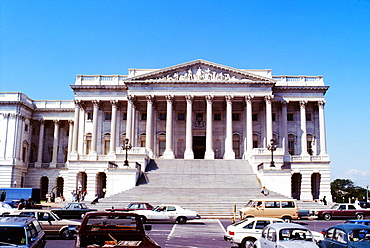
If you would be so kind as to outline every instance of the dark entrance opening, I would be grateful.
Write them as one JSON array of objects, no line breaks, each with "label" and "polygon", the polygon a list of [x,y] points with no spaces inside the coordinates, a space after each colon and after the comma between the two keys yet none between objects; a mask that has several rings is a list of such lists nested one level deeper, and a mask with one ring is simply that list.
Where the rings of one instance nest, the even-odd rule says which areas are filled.
[{"label": "dark entrance opening", "polygon": [[205,151],[206,141],[206,137],[204,136],[194,136],[193,139],[193,146],[194,158],[197,159],[204,159]]},{"label": "dark entrance opening", "polygon": [[295,199],[300,200],[301,186],[302,175],[299,173],[294,173],[292,176],[292,180],[291,184],[292,190],[292,198]]}]

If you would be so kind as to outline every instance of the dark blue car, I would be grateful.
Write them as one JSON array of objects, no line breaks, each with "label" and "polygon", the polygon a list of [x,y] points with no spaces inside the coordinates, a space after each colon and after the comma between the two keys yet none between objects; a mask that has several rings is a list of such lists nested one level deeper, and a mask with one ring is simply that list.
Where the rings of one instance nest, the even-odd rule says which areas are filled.
[{"label": "dark blue car", "polygon": [[355,219],[353,220],[348,220],[344,223],[360,224],[361,224],[365,225],[370,226],[370,219],[366,219],[360,220]]},{"label": "dark blue car", "polygon": [[324,241],[319,241],[318,245],[322,248],[345,248],[343,247],[350,248],[360,248],[370,247],[370,227],[362,224],[356,224],[347,223],[335,225],[331,227],[326,230],[323,230],[324,237]]}]

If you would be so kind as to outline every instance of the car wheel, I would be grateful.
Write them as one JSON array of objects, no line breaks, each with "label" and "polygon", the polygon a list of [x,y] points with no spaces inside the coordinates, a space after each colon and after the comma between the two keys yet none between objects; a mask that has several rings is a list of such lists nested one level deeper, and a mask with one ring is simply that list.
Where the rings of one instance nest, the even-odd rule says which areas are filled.
[{"label": "car wheel", "polygon": [[242,242],[240,247],[243,248],[253,248],[254,246],[254,241],[256,240],[250,239],[244,239]]},{"label": "car wheel", "polygon": [[283,219],[283,221],[287,223],[291,223],[291,218],[289,216],[285,216],[281,218]]},{"label": "car wheel", "polygon": [[181,224],[185,224],[187,222],[187,218],[185,217],[178,217],[177,220],[178,223]]},{"label": "car wheel", "polygon": [[357,214],[356,217],[359,221],[360,220],[364,219],[364,215],[362,214]]},{"label": "car wheel", "polygon": [[73,238],[73,234],[66,228],[62,230],[60,234],[62,238],[66,240],[71,239]]},{"label": "car wheel", "polygon": [[326,213],[326,214],[323,215],[323,218],[328,221],[332,219],[332,218],[331,214]]}]

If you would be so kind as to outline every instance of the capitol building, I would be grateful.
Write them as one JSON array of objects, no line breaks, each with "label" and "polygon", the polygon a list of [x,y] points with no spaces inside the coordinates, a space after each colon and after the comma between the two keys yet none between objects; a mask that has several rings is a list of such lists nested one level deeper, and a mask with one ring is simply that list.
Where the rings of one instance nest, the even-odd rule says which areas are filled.
[{"label": "capitol building", "polygon": [[151,160],[244,160],[246,166],[250,166],[262,185],[288,197],[308,201],[330,196],[330,159],[327,151],[325,127],[325,94],[329,87],[324,84],[323,76],[301,76],[273,75],[271,69],[238,69],[203,60],[196,60],[162,69],[129,69],[127,75],[77,75],[74,83],[71,87],[75,99],[67,100],[32,100],[25,93],[11,92],[0,92],[0,187],[30,187],[41,188],[43,196],[52,191],[69,199],[72,191],[80,188],[87,191],[90,200],[96,194],[108,196],[133,188]]}]

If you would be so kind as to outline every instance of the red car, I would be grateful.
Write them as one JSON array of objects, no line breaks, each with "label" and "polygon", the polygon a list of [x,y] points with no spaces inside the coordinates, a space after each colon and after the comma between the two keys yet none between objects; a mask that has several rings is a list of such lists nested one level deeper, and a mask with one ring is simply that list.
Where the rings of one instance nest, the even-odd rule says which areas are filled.
[{"label": "red car", "polygon": [[362,219],[370,217],[370,210],[361,208],[358,204],[340,203],[335,203],[331,208],[325,209],[312,209],[310,215],[314,216],[320,219],[328,220],[335,219],[349,219],[351,218]]},{"label": "red car", "polygon": [[113,205],[111,209],[106,209],[106,211],[122,211],[126,212],[134,210],[152,210],[153,208],[153,206],[148,203],[136,202],[132,203],[130,203],[124,208],[115,208]]}]

